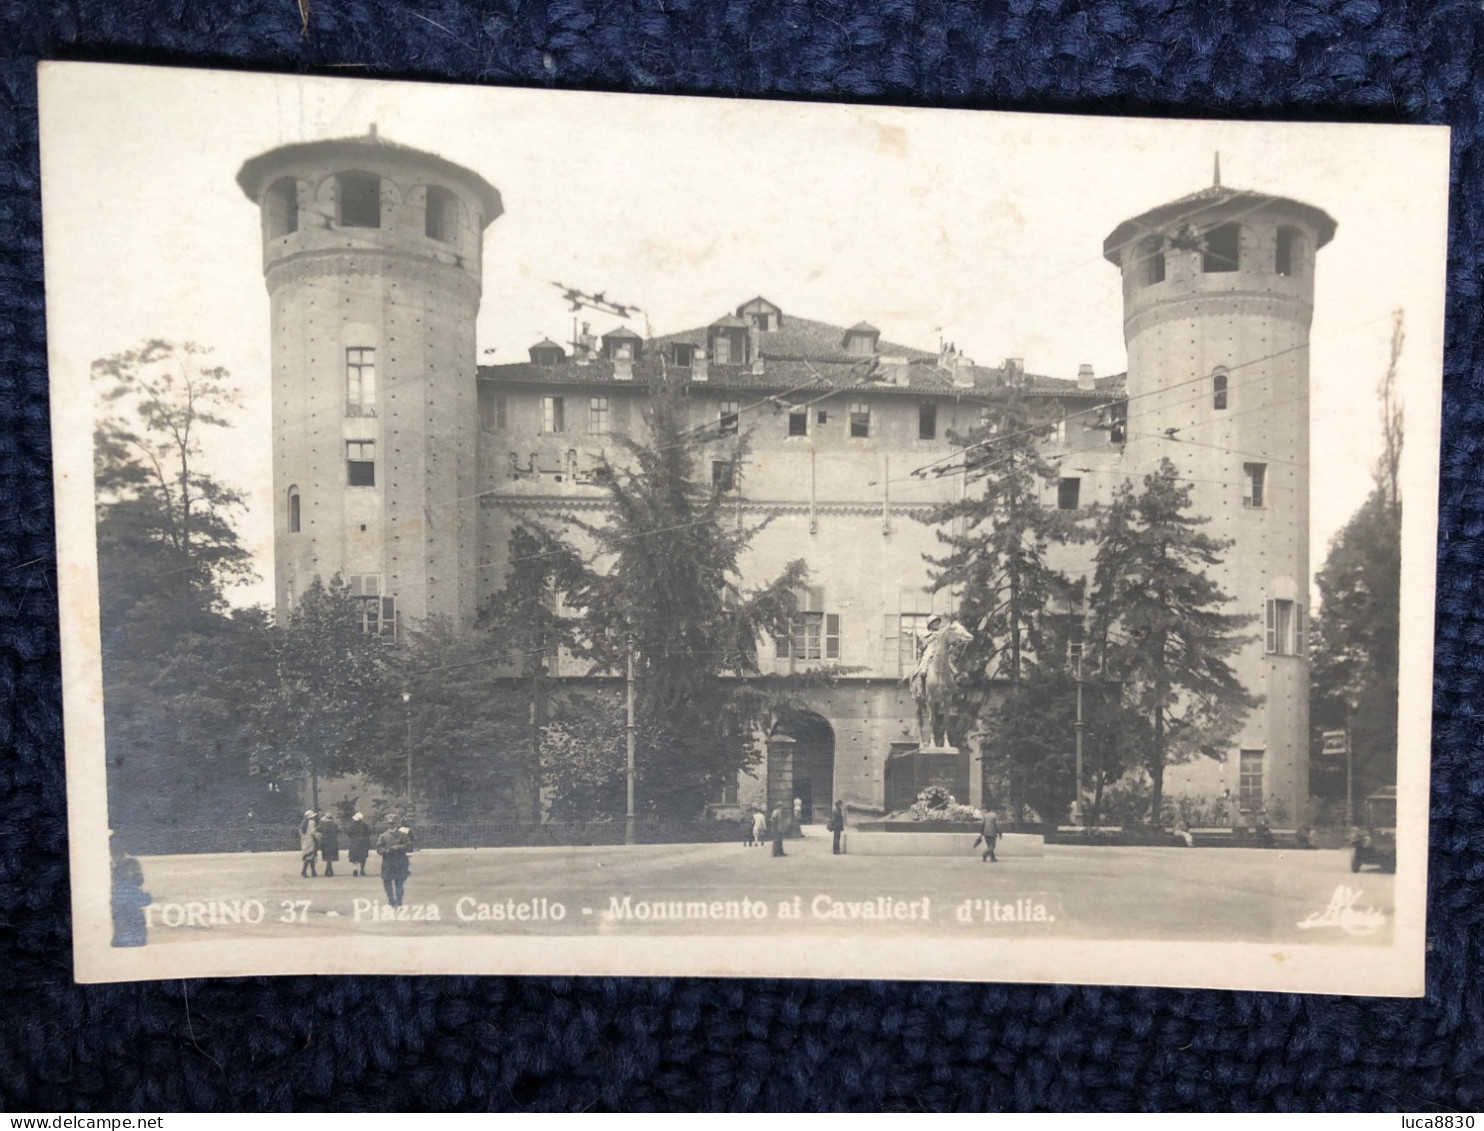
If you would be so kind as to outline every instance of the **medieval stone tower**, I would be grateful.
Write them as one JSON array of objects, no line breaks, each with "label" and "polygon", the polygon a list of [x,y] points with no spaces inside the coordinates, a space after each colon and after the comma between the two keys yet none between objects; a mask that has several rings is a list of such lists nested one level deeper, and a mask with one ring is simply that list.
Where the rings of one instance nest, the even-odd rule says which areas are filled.
[{"label": "medieval stone tower", "polygon": [[1235,657],[1234,668],[1248,691],[1264,700],[1249,716],[1221,771],[1233,801],[1249,814],[1264,810],[1275,823],[1304,819],[1308,795],[1309,341],[1317,250],[1332,239],[1337,224],[1325,212],[1295,200],[1221,187],[1218,172],[1215,185],[1124,222],[1105,239],[1104,257],[1121,267],[1128,360],[1126,465],[1135,481],[1167,456],[1191,486],[1194,513],[1210,517],[1207,533],[1236,542],[1215,578],[1236,600],[1226,611],[1253,614],[1253,641]]},{"label": "medieval stone tower", "polygon": [[364,629],[384,635],[433,615],[468,623],[475,613],[477,383],[475,325],[480,300],[483,229],[502,213],[500,193],[479,176],[445,159],[379,139],[374,127],[363,137],[285,145],[246,161],[238,175],[239,186],[261,210],[264,271],[271,304],[276,607],[281,619],[313,578],[342,575],[362,603]]}]

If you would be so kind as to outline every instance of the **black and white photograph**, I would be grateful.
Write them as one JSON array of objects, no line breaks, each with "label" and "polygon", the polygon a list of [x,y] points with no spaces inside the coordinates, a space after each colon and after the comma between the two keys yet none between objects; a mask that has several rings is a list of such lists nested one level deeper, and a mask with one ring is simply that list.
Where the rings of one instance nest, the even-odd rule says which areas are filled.
[{"label": "black and white photograph", "polygon": [[1406,996],[1422,994],[1448,135],[1441,127],[1125,119],[467,87],[54,62],[40,71],[42,183],[59,550],[76,979],[86,982],[275,973],[526,973],[823,977],[1106,983]]}]

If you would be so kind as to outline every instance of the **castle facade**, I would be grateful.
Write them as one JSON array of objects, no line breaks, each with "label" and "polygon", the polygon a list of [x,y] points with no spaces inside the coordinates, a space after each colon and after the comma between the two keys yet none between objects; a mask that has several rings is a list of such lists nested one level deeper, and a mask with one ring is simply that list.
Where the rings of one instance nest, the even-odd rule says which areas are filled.
[{"label": "castle facade", "polygon": [[[1335,222],[1317,208],[1281,197],[1212,186],[1117,225],[1102,250],[1123,277],[1127,374],[1035,376],[1017,359],[983,367],[952,351],[899,346],[870,322],[839,328],[752,297],[703,326],[646,340],[623,326],[532,345],[522,363],[480,367],[475,340],[486,228],[502,214],[500,193],[473,171],[373,135],[284,146],[247,161],[237,181],[262,214],[263,261],[272,315],[275,588],[280,617],[315,576],[343,575],[362,606],[364,630],[388,637],[432,615],[471,624],[482,601],[503,584],[508,535],[518,522],[605,507],[601,470],[623,436],[642,437],[648,379],[660,366],[684,382],[690,425],[709,438],[702,457],[741,525],[770,520],[749,548],[743,574],[765,580],[799,557],[812,575],[788,638],[769,643],[765,661],[778,672],[839,668],[839,677],[801,694],[789,733],[770,736],[767,770],[717,801],[799,799],[807,818],[822,819],[837,798],[868,810],[892,808],[892,756],[915,743],[915,712],[902,679],[914,665],[914,639],[933,613],[952,613],[952,592],[931,592],[923,553],[939,551],[933,528],[916,519],[965,489],[963,475],[912,474],[960,451],[946,437],[978,427],[988,396],[1017,382],[1048,420],[1045,454],[1062,472],[1042,504],[1072,510],[1111,500],[1116,487],[1171,458],[1192,486],[1193,510],[1233,545],[1215,578],[1261,629],[1233,662],[1245,687],[1260,700],[1225,757],[1169,767],[1167,793],[1231,797],[1242,811],[1305,817],[1308,779],[1308,340],[1317,250],[1334,236]],[[1058,546],[1056,564],[1074,577],[1090,571],[1090,549]],[[560,659],[556,675],[585,675]]]}]

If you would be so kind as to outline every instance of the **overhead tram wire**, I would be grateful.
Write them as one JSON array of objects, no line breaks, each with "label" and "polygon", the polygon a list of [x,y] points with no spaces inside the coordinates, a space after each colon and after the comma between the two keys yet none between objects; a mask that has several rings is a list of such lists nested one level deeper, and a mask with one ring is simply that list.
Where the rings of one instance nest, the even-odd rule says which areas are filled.
[{"label": "overhead tram wire", "polygon": [[[908,472],[908,476],[921,478],[941,465],[960,459],[968,453],[977,449],[990,447],[1008,440],[1046,431],[1052,425],[1042,424],[1007,433],[991,436],[921,465]],[[1319,339],[1314,339],[1256,358],[1226,366],[1228,374],[1308,348],[1317,340],[1324,341],[1358,330],[1387,318],[1389,315],[1380,315],[1340,329]],[[1075,419],[1098,413],[1110,403],[1131,404],[1149,397],[1166,394],[1174,390],[1209,380],[1213,373],[1203,373],[1162,388],[1122,398],[1111,397],[1103,404],[1069,413],[1064,419],[1069,424]],[[1205,396],[1204,391],[1196,396],[1172,403],[1170,408],[1195,403]],[[947,470],[935,474],[948,474]],[[955,472],[963,468],[950,469]]]},{"label": "overhead tram wire", "polygon": [[[1146,232],[1142,235],[1123,241],[1099,255],[1079,262],[1062,271],[1021,288],[1002,294],[988,304],[991,308],[1021,297],[1072,272],[1097,263],[1104,258],[1109,250],[1124,251],[1141,243],[1155,232]],[[809,389],[821,382],[828,382],[828,378],[816,372],[816,380],[766,397],[749,405],[741,406],[736,414],[740,421],[741,416],[769,405],[779,407],[784,398]],[[1188,222],[1208,212],[1223,207],[1226,202],[1222,200],[1204,201],[1200,206],[1178,214],[1165,222],[1165,228]],[[867,386],[870,378],[864,378],[851,384],[830,388],[819,396],[789,407],[810,408],[827,399]],[[1274,198],[1269,198],[1226,218],[1226,222],[1237,222],[1269,206]],[[711,430],[715,425],[709,423],[688,429],[684,436],[700,436]]]},{"label": "overhead tram wire", "polygon": [[[1147,231],[1104,250],[1100,254],[1078,262],[1064,270],[996,298],[988,304],[993,307],[1016,299],[1089,265],[1095,265],[1111,251],[1122,252],[1138,245],[1150,236],[1161,234],[1154,231]],[[990,437],[914,469],[900,479],[921,478],[934,467],[964,455],[968,452],[1023,435],[1043,431],[1044,427],[1027,428],[1020,432]],[[1178,214],[1163,223],[1160,228],[1167,230],[1177,225],[1190,222],[1205,214],[1224,207],[1231,197],[1202,201],[1199,206]],[[820,381],[828,381],[823,375],[816,372],[816,380],[764,398],[747,406],[739,407],[737,417],[770,404],[779,406],[782,398],[816,387]],[[864,377],[854,383],[830,388],[819,396],[802,403],[796,407],[810,408],[823,401],[867,386],[870,378]],[[1272,205],[1278,198],[1266,197],[1251,207],[1224,217],[1224,222],[1236,223]],[[1261,358],[1227,367],[1228,372],[1275,358],[1302,348],[1307,348],[1309,342]],[[1164,389],[1123,399],[1124,404],[1144,397],[1208,379],[1210,374],[1203,374]],[[430,506],[444,506],[477,500],[488,495],[502,493],[496,489],[457,498],[450,503],[431,503]],[[628,537],[638,537],[701,525],[697,522],[645,532]],[[716,426],[709,423],[688,430],[687,437],[706,433]],[[1100,410],[1095,407],[1070,414],[1064,419],[1068,422]],[[508,559],[502,564],[510,564],[516,561],[552,556],[560,551],[551,551],[518,559]],[[1379,316],[1348,328],[1345,332],[1380,321]],[[477,571],[487,567],[474,565],[470,570]],[[968,469],[966,465],[953,471]]]}]

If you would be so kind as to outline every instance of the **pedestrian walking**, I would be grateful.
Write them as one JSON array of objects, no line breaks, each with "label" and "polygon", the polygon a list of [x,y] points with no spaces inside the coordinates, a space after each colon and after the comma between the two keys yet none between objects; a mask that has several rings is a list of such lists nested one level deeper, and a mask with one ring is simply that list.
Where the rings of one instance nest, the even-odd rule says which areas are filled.
[{"label": "pedestrian walking", "polygon": [[740,825],[743,847],[751,847],[755,843],[753,817],[751,811],[744,811],[740,819]]},{"label": "pedestrian walking", "polygon": [[410,873],[409,855],[412,845],[409,827],[392,825],[378,838],[377,852],[381,859],[381,876],[388,903],[395,908],[402,905],[404,884]]},{"label": "pedestrian walking", "polygon": [[787,819],[785,804],[781,801],[773,810],[770,820],[773,845],[772,852],[773,857],[782,857],[787,855],[784,851],[783,842]]},{"label": "pedestrian walking", "polygon": [[836,800],[828,825],[828,829],[832,834],[832,854],[842,854],[842,838],[845,827],[845,817],[842,800]]},{"label": "pedestrian walking", "polygon": [[358,876],[366,876],[366,865],[369,855],[372,838],[372,831],[363,814],[357,811],[346,831],[347,847],[347,856],[353,868],[352,874]]},{"label": "pedestrian walking", "polygon": [[981,857],[981,862],[997,862],[995,851],[996,840],[1002,835],[995,815],[992,811],[986,810],[983,816],[981,828],[979,835],[974,843],[975,848],[982,842],[985,849]]},{"label": "pedestrian walking", "polygon": [[759,846],[763,844],[766,838],[768,819],[763,810],[755,809],[752,814],[752,834],[754,842]]},{"label": "pedestrian walking", "polygon": [[794,796],[792,804],[793,827],[798,829],[802,824],[802,799]]},{"label": "pedestrian walking", "polygon": [[333,864],[340,859],[340,830],[332,814],[326,814],[319,826],[321,856],[325,864],[325,877],[333,876]]},{"label": "pedestrian walking", "polygon": [[319,850],[319,840],[318,827],[314,810],[306,810],[300,829],[301,871],[301,878],[317,877],[316,862]]}]

